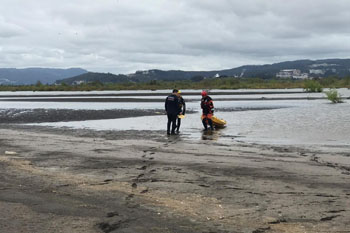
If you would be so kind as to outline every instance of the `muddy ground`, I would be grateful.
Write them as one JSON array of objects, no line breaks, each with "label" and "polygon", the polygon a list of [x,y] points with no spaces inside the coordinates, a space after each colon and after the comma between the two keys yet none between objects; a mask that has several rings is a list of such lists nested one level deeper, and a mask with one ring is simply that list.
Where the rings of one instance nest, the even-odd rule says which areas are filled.
[{"label": "muddy ground", "polygon": [[51,122],[74,121],[92,120],[103,119],[110,119],[123,118],[144,116],[161,115],[165,115],[165,111],[161,109],[143,109],[138,110],[136,109],[128,110],[120,109],[98,110],[83,110],[61,109],[14,109],[0,109],[0,124],[9,123],[34,123]]},{"label": "muddy ground", "polygon": [[307,232],[350,232],[350,166],[341,162],[350,160],[350,155],[345,153],[333,153],[289,146],[282,147],[248,144],[233,140],[228,144],[221,144],[211,140],[200,141],[187,140],[179,135],[167,137],[163,131],[100,131],[57,129],[9,124],[0,124],[0,232],[85,232],[143,232],[181,232],[185,233],[198,232],[250,232],[254,233]]}]

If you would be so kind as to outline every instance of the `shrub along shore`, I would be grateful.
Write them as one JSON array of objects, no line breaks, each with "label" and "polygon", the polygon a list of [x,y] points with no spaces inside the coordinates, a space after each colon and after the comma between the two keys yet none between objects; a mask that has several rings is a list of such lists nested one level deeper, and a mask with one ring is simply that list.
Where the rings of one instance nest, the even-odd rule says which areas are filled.
[{"label": "shrub along shore", "polygon": [[147,90],[170,89],[174,88],[183,89],[274,89],[297,88],[302,88],[309,92],[321,92],[323,88],[350,88],[350,77],[342,78],[332,77],[318,79],[308,80],[284,79],[272,79],[250,78],[213,78],[207,79],[197,82],[187,80],[177,81],[163,81],[153,80],[149,82],[136,83],[132,82],[124,83],[102,83],[98,81],[76,85],[69,85],[64,83],[57,85],[49,85],[38,82],[34,85],[0,85],[0,91],[80,91],[113,90]]}]

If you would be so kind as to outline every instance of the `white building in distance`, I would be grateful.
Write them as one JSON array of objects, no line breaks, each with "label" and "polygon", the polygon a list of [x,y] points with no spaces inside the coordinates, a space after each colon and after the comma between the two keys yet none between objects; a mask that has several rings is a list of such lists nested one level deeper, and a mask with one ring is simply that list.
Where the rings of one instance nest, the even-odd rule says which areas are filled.
[{"label": "white building in distance", "polygon": [[310,69],[309,72],[311,74],[321,75],[325,74],[325,71],[321,69]]},{"label": "white building in distance", "polygon": [[308,74],[306,73],[301,73],[301,71],[297,69],[284,69],[277,73],[276,76],[278,78],[287,78],[302,79],[306,79],[308,78]]}]

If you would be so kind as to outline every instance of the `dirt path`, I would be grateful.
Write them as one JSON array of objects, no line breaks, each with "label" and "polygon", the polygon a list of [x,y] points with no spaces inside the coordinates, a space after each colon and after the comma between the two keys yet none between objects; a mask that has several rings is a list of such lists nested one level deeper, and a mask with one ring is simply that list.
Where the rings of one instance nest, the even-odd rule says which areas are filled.
[{"label": "dirt path", "polygon": [[288,147],[272,147],[233,143],[229,146],[208,141],[203,142],[185,141],[179,136],[164,138],[159,134],[148,136],[147,132],[129,132],[122,141],[123,135],[108,135],[94,134],[87,137],[68,133],[8,128],[1,129],[0,142],[0,219],[0,228],[8,232],[255,232],[349,232],[350,206],[350,165],[338,162],[350,155],[328,153]]}]

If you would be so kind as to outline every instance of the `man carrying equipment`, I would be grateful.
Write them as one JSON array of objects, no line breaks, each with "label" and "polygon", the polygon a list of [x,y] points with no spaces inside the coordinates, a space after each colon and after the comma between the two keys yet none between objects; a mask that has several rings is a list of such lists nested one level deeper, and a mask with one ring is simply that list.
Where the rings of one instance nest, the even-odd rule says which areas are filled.
[{"label": "man carrying equipment", "polygon": [[201,94],[202,96],[201,102],[202,114],[202,122],[205,130],[207,130],[207,125],[209,124],[211,130],[215,129],[213,127],[212,117],[214,112],[214,107],[212,99],[208,94],[207,92],[203,90]]},{"label": "man carrying equipment", "polygon": [[[173,134],[175,134],[176,124],[176,120],[178,115],[181,111],[181,109],[179,105],[178,90],[176,89],[174,89],[171,95],[168,96],[165,101],[165,110],[167,113],[168,120],[167,125],[167,133],[168,135]],[[170,131],[170,127],[171,129],[171,134]]]}]

